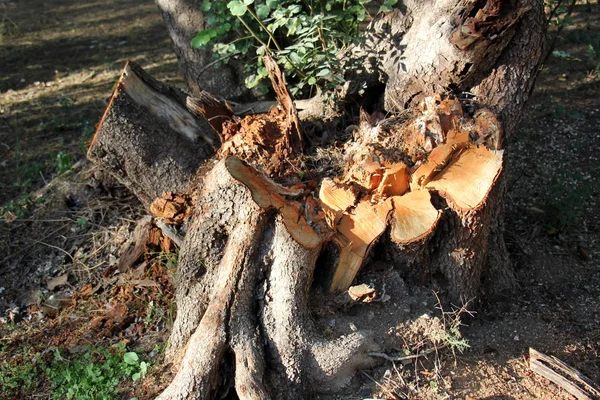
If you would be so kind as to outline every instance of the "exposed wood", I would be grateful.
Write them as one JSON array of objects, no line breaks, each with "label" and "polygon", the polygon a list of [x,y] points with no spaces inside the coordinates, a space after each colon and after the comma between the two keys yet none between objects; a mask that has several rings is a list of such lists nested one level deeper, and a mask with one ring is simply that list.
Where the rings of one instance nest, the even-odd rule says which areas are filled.
[{"label": "exposed wood", "polygon": [[453,155],[460,148],[456,145],[445,144],[435,148],[428,156],[427,162],[418,167],[411,177],[411,189],[414,190],[425,187],[433,178],[444,169],[451,159]]},{"label": "exposed wood", "polygon": [[233,112],[227,102],[218,99],[208,92],[203,91],[196,97],[187,97],[186,102],[187,108],[193,113],[200,116],[207,121],[220,137],[223,129],[223,123],[232,119]]},{"label": "exposed wood", "polygon": [[143,255],[147,251],[146,244],[149,238],[150,230],[152,226],[152,219],[150,216],[146,216],[138,221],[134,230],[131,236],[123,245],[120,251],[118,267],[120,272],[127,272]]},{"label": "exposed wood", "polygon": [[482,145],[465,148],[455,154],[449,162],[447,167],[437,174],[426,186],[427,188],[437,190],[450,198],[458,208],[465,210],[479,208],[488,196],[496,180],[502,169],[502,151],[495,152],[488,150]]},{"label": "exposed wood", "polygon": [[281,215],[285,226],[288,230],[291,236],[300,244],[309,249],[314,249],[320,247],[326,236],[321,236],[311,225],[316,224],[320,221],[307,221],[305,217],[300,210],[300,204],[286,200],[282,195],[269,189],[273,187],[273,183],[267,179],[262,178],[256,171],[245,165],[238,159],[234,157],[227,157],[225,164],[229,172],[233,177],[241,182],[251,191],[253,200],[261,207],[265,209],[276,209]]},{"label": "exposed wood", "polygon": [[88,153],[88,158],[111,173],[134,193],[147,205],[164,192],[186,192],[192,178],[203,161],[214,153],[212,147],[200,138],[214,138],[214,132],[207,122],[192,115],[185,107],[185,94],[176,89],[157,82],[134,63],[128,62],[114,90],[106,110],[98,126]]},{"label": "exposed wood", "polygon": [[398,244],[408,244],[420,240],[433,233],[441,216],[442,212],[436,209],[431,203],[431,196],[428,190],[418,190],[408,193],[403,196],[396,196],[392,197],[393,205],[393,211],[391,219],[391,237],[394,242]]},{"label": "exposed wood", "polygon": [[600,388],[592,381],[577,370],[569,366],[554,356],[549,356],[539,352],[533,348],[529,348],[529,362],[531,370],[541,376],[549,380],[567,391],[580,400],[596,400],[600,399]]},{"label": "exposed wood", "polygon": [[372,156],[368,154],[358,162],[351,163],[349,170],[345,174],[344,182],[348,183],[352,182],[362,187],[369,192],[375,190],[380,184],[382,182],[384,170],[383,166],[379,163],[373,160]]},{"label": "exposed wood", "polygon": [[194,118],[186,108],[170,97],[162,93],[150,84],[144,80],[144,76],[141,68],[136,68],[135,64],[127,63],[124,69],[122,77],[118,83],[131,98],[136,103],[145,108],[148,113],[154,116],[159,120],[167,124],[172,131],[179,133],[193,142],[203,140],[213,146],[217,143],[214,138],[214,135],[207,129],[205,120]]},{"label": "exposed wood", "polygon": [[[366,40],[346,52],[348,82],[334,95],[343,101],[333,105],[322,101],[331,94],[318,93],[307,108],[312,119],[322,124],[343,107],[348,93],[385,84],[385,111],[408,111],[386,120],[361,111],[360,126],[345,143],[335,142],[343,172],[337,174],[324,159],[323,168],[311,166],[302,155],[303,145],[298,114],[280,70],[269,56],[265,60],[280,107],[267,106],[266,113],[238,118],[219,97],[202,93],[204,83],[191,67],[183,72],[197,97],[191,98],[137,73],[125,73],[118,85],[89,152],[110,171],[118,176],[147,206],[164,192],[191,193],[195,204],[184,207],[172,197],[155,201],[152,210],[169,222],[186,222],[186,234],[179,256],[176,293],[178,313],[165,355],[176,367],[177,376],[160,398],[217,398],[233,388],[230,374],[234,375],[235,395],[241,399],[286,398],[294,399],[315,398],[318,393],[334,392],[348,383],[358,369],[372,366],[377,346],[364,331],[327,341],[314,326],[309,301],[315,263],[328,239],[340,250],[325,261],[334,270],[330,290],[341,291],[349,287],[378,241],[384,240],[385,250],[371,256],[386,258],[409,284],[435,284],[446,300],[457,303],[481,296],[483,283],[511,273],[502,238],[501,217],[505,184],[501,147],[505,136],[514,132],[513,119],[522,109],[540,62],[535,49],[527,52],[527,46],[540,47],[539,0],[465,2],[456,0],[442,2],[406,0],[403,9],[378,15],[371,24]],[[208,52],[187,53],[189,30],[201,29],[204,23],[192,0],[157,0],[170,26],[180,56],[206,60]],[[220,76],[212,76],[206,88],[217,96],[230,97],[230,88],[218,91]],[[222,141],[216,155],[210,142],[219,144],[217,133]],[[195,171],[195,186],[187,190]],[[361,105],[371,101],[354,97]],[[313,191],[320,186],[317,200]]]},{"label": "exposed wood", "polygon": [[150,206],[149,210],[155,217],[160,218],[169,223],[174,224],[182,224],[186,219],[190,217],[192,210],[192,202],[190,196],[186,194],[178,194],[171,192],[163,192],[161,197],[154,200]]},{"label": "exposed wood", "polygon": [[401,196],[405,194],[410,188],[410,182],[411,178],[407,165],[400,162],[399,163],[395,163],[390,166],[385,168],[381,181],[377,190],[377,194],[382,197]]},{"label": "exposed wood", "polygon": [[348,289],[362,265],[369,250],[376,239],[384,233],[387,227],[389,213],[392,208],[392,203],[388,201],[375,205],[371,204],[369,200],[362,200],[352,211],[341,218],[336,227],[337,232],[333,239],[340,249],[339,258],[330,288],[334,292],[340,292]]},{"label": "exposed wood", "polygon": [[336,184],[332,179],[326,178],[321,183],[319,194],[319,200],[331,226],[337,226],[344,213],[356,204],[357,198],[357,192],[346,185]]},{"label": "exposed wood", "polygon": [[268,52],[263,58],[263,62],[267,71],[277,98],[278,103],[284,113],[287,117],[288,126],[283,135],[288,139],[291,149],[295,151],[302,151],[303,142],[297,110],[287,87],[285,77],[277,64],[273,59]]}]

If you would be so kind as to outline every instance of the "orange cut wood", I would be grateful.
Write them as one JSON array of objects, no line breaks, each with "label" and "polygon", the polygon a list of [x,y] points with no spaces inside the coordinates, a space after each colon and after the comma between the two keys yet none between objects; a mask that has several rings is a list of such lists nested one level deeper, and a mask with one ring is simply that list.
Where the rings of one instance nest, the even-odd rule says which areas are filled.
[{"label": "orange cut wood", "polygon": [[299,243],[306,248],[313,249],[321,245],[325,238],[320,235],[308,222],[302,214],[300,205],[298,203],[289,201],[271,187],[277,184],[265,178],[252,168],[247,166],[240,160],[233,156],[229,156],[225,161],[227,169],[232,176],[243,184],[250,190],[253,199],[260,207],[265,209],[272,208],[277,209],[283,218],[284,225],[292,237]]},{"label": "orange cut wood", "polygon": [[392,205],[391,201],[386,201],[376,205],[371,204],[369,200],[362,200],[350,214],[345,214],[340,220],[337,226],[337,232],[333,238],[334,242],[339,246],[340,250],[339,259],[330,288],[331,292],[340,292],[348,289],[362,265],[370,248],[375,241],[385,230],[387,226],[388,218]]},{"label": "orange cut wood", "polygon": [[433,232],[441,216],[442,212],[434,207],[431,202],[431,196],[428,190],[417,190],[406,194],[403,196],[396,196],[392,197],[393,205],[394,209],[391,216],[391,237],[394,242],[400,244],[408,244],[423,239]]},{"label": "orange cut wood", "polygon": [[354,164],[346,174],[345,183],[355,183],[369,191],[376,189],[380,185],[383,175],[383,167],[377,162],[373,161],[371,156],[368,156],[364,161]]},{"label": "orange cut wood", "polygon": [[464,210],[478,209],[485,201],[489,193],[502,169],[502,151],[490,151],[484,146],[480,145],[466,148],[455,154],[446,167],[425,186],[429,189],[438,190],[444,197],[449,197],[458,208]]},{"label": "orange cut wood", "polygon": [[319,193],[319,200],[324,211],[331,226],[336,226],[339,220],[346,211],[351,207],[355,205],[357,198],[357,194],[347,186],[336,184],[331,178],[326,178],[322,181]]},{"label": "orange cut wood", "polygon": [[452,154],[457,150],[459,145],[444,144],[435,148],[428,156],[427,160],[423,165],[419,166],[412,176],[410,185],[412,190],[416,190],[422,188],[438,173],[444,168],[451,158]]},{"label": "orange cut wood", "polygon": [[389,167],[384,171],[382,180],[377,190],[377,195],[385,197],[400,196],[406,193],[410,187],[410,174],[407,166],[403,163],[395,163]]}]

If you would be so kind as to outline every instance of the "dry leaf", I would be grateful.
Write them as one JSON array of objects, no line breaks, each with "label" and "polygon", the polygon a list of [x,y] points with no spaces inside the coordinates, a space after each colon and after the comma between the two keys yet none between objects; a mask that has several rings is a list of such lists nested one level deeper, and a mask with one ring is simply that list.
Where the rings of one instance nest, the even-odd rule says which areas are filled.
[{"label": "dry leaf", "polygon": [[52,291],[58,287],[66,285],[68,282],[68,274],[64,274],[57,277],[52,278],[48,279],[47,284],[47,286],[48,290]]}]

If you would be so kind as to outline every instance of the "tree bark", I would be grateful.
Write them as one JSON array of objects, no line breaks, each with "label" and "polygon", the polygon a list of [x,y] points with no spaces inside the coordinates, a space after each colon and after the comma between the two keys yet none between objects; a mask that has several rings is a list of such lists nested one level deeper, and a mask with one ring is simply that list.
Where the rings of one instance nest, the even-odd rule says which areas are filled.
[{"label": "tree bark", "polygon": [[[285,80],[274,63],[269,69],[280,107],[256,116],[232,116],[229,106],[202,92],[195,99],[160,85],[134,67],[138,81],[126,71],[97,130],[89,156],[122,180],[147,205],[164,191],[186,192],[196,199],[179,256],[176,295],[178,312],[165,355],[176,367],[176,376],[159,399],[218,399],[233,389],[241,399],[311,398],[322,392],[336,392],[345,386],[359,369],[372,367],[377,361],[368,354],[379,347],[368,331],[328,340],[315,329],[309,304],[317,259],[329,242],[338,250],[325,261],[330,281],[323,284],[333,292],[345,291],[353,282],[359,269],[372,257],[390,261],[410,285],[432,285],[440,290],[445,301],[460,304],[514,286],[515,280],[503,240],[503,207],[506,181],[503,142],[512,135],[537,74],[544,41],[542,1],[533,0],[441,1],[406,1],[403,10],[379,15],[370,25],[365,43],[347,51],[349,84],[341,92],[351,94],[361,83],[386,89],[380,94],[386,110],[410,116],[374,121],[364,112],[359,127],[352,127],[353,137],[337,150],[339,168],[326,174],[310,168],[302,152],[306,147],[296,109],[285,87]],[[182,63],[206,63],[207,59],[188,53],[187,44],[203,22],[193,3],[180,0],[156,0],[171,27]],[[203,90],[205,80],[185,71]]]},{"label": "tree bark", "polygon": [[202,0],[154,0],[161,12],[171,38],[175,52],[177,56],[180,70],[191,94],[197,96],[203,91],[214,93],[224,98],[233,100],[249,94],[240,75],[241,71],[228,65],[217,64],[208,66],[213,61],[211,51],[206,49],[193,49],[190,44],[198,32],[206,28],[206,22],[201,10]]}]

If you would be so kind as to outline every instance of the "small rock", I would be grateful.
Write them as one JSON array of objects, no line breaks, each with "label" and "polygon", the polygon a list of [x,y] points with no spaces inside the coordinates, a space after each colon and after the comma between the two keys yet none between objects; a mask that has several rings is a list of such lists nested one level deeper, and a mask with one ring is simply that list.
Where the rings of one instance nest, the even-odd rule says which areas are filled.
[{"label": "small rock", "polygon": [[513,339],[515,341],[519,341],[520,339],[519,335],[515,335]]},{"label": "small rock", "polygon": [[358,329],[354,323],[349,323],[348,325],[351,331],[356,332]]}]

